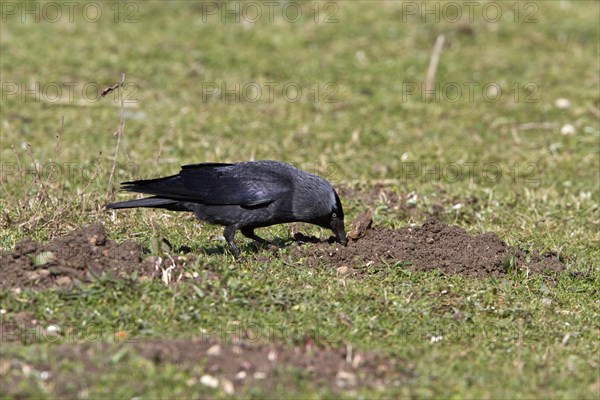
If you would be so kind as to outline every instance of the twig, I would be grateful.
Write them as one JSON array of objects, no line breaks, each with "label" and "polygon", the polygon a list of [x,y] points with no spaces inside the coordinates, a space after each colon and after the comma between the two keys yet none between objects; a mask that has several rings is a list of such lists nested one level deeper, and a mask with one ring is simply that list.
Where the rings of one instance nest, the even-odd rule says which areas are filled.
[{"label": "twig", "polygon": [[44,187],[41,176],[41,172],[38,164],[35,159],[35,158],[31,149],[31,145],[27,142],[25,148],[26,152],[30,159],[33,165],[33,169],[34,183],[38,191],[37,195],[39,200],[41,200],[47,197],[45,192]]},{"label": "twig", "polygon": [[54,156],[55,157],[51,158],[51,162],[55,161],[57,159],[60,152],[61,144],[61,136],[64,129],[64,114],[61,119],[61,125],[59,129],[57,130],[56,135],[56,143],[54,152]]},{"label": "twig", "polygon": [[159,165],[160,163],[160,159],[162,155],[163,151],[164,142],[162,138],[160,138],[159,141],[159,146],[157,154],[155,160],[156,165]]},{"label": "twig", "polygon": [[[125,79],[125,74],[123,73],[120,83],[118,85],[119,89],[120,109],[120,122],[116,133],[117,135],[117,140],[113,162],[107,188],[107,199],[111,197],[113,179],[116,168],[119,150],[122,137],[124,134],[124,128],[125,124],[124,113],[125,109],[124,105],[124,101],[123,86]],[[103,91],[103,95],[110,92],[110,91],[114,90],[114,85],[109,88]]]},{"label": "twig", "polygon": [[[25,178],[25,173],[23,164],[21,163],[19,155],[17,151],[14,146],[15,145],[11,145],[11,149],[15,157],[18,168],[19,178],[21,182],[24,182]],[[9,193],[8,191],[4,193]]]},{"label": "twig", "polygon": [[434,85],[438,66],[445,39],[445,35],[438,35],[435,42],[432,52],[428,69],[426,78],[425,87],[425,98],[428,99],[434,94]]},{"label": "twig", "polygon": [[124,76],[124,74],[123,74],[121,82],[115,83],[114,85],[107,87],[106,88],[102,90],[101,95],[103,97],[110,93],[121,86],[122,87]]}]

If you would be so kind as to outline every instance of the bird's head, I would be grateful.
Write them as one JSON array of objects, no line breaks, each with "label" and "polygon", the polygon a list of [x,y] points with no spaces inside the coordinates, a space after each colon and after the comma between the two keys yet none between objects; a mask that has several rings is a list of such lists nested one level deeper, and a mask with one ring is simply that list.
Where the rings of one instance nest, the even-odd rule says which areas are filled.
[{"label": "bird's head", "polygon": [[339,242],[345,245],[347,244],[347,238],[345,230],[344,221],[344,214],[342,204],[336,192],[334,191],[336,203],[334,207],[333,207],[329,216],[329,226],[335,235]]},{"label": "bird's head", "polygon": [[343,244],[347,244],[347,238],[344,223],[344,211],[339,197],[329,182],[318,176],[301,170],[296,176],[295,187],[295,195],[293,201],[293,220],[311,223],[327,229],[331,229],[339,242]]},{"label": "bird's head", "polygon": [[336,192],[331,188],[329,199],[326,203],[320,202],[314,205],[313,212],[318,210],[319,215],[308,222],[313,223],[327,229],[331,229],[339,242],[345,245],[347,244],[347,238],[344,223],[344,214],[341,202]]}]

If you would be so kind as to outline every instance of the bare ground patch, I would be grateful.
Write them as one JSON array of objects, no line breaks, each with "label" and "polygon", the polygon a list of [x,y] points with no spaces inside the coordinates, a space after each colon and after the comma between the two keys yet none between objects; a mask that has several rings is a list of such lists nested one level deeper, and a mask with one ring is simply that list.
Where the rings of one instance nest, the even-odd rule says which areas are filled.
[{"label": "bare ground patch", "polygon": [[351,229],[351,234],[357,231],[357,239],[351,240],[347,246],[334,245],[309,238],[300,238],[313,244],[293,248],[292,253],[294,257],[301,258],[309,264],[323,262],[345,272],[350,270],[367,272],[371,269],[386,266],[424,272],[438,270],[446,274],[461,274],[479,278],[505,275],[512,272],[540,273],[564,271],[565,267],[554,253],[541,254],[537,252],[528,253],[523,250],[508,245],[494,233],[490,232],[479,235],[471,235],[460,227],[445,224],[433,219],[427,221],[420,226],[394,230],[380,227],[370,228],[365,221],[365,215],[360,215],[355,223],[356,228]]},{"label": "bare ground patch", "polygon": [[[162,340],[147,340],[120,344],[108,343],[84,343],[56,345],[48,349],[47,360],[62,360],[58,363],[45,361],[31,362],[3,354],[0,364],[0,377],[4,394],[19,396],[23,387],[42,381],[44,386],[51,389],[53,395],[72,398],[80,395],[79,390],[94,386],[96,377],[110,373],[116,363],[128,357],[142,357],[158,367],[172,363],[193,377],[185,383],[190,386],[217,388],[231,395],[244,388],[258,386],[264,391],[282,384],[289,385],[309,382],[314,386],[334,391],[368,387],[378,389],[399,385],[403,376],[412,375],[413,364],[397,359],[390,359],[373,352],[353,351],[351,347],[344,348],[301,347],[270,343],[230,343],[199,339],[166,339]],[[60,366],[66,363],[81,365],[81,373],[61,371]],[[297,376],[290,382],[290,376]]]},{"label": "bare ground patch", "polygon": [[141,247],[133,242],[129,241],[118,243],[107,238],[105,227],[101,224],[95,224],[80,227],[65,236],[52,240],[45,244],[28,239],[18,242],[12,252],[6,252],[0,255],[0,272],[4,278],[0,281],[0,289],[13,289],[25,287],[32,287],[42,289],[55,286],[68,286],[74,283],[90,281],[96,278],[104,272],[110,272],[118,276],[128,276],[135,272],[139,274],[153,274],[154,271],[148,263],[143,263],[141,257]]},{"label": "bare ground patch", "polygon": [[[322,264],[344,270],[368,272],[383,266],[407,269],[411,271],[427,271],[438,270],[446,274],[462,274],[473,277],[501,276],[512,272],[539,273],[564,271],[565,267],[555,253],[526,252],[508,245],[494,233],[490,232],[479,235],[471,235],[458,226],[448,225],[432,219],[419,226],[395,230],[381,227],[372,227],[363,214],[357,218],[355,226],[350,232],[351,241],[345,246],[296,233],[290,252],[286,256],[312,266]],[[92,281],[105,272],[118,276],[127,277],[135,273],[139,276],[157,279],[170,283],[184,275],[186,264],[195,261],[196,255],[190,255],[166,260],[153,256],[142,260],[142,250],[140,246],[130,241],[119,243],[107,239],[104,227],[100,224],[82,227],[61,238],[43,244],[26,239],[16,244],[14,251],[0,255],[0,272],[4,278],[0,281],[0,288],[16,290],[26,287],[41,289],[52,287],[68,287],[74,283]],[[263,251],[254,256],[266,262],[270,257],[278,257],[278,251]]]}]

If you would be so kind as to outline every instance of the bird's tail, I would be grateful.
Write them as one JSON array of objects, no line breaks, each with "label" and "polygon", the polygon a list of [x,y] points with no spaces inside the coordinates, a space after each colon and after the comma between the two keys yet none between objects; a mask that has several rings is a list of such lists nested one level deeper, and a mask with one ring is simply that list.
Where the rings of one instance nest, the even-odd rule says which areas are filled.
[{"label": "bird's tail", "polygon": [[161,208],[172,209],[177,208],[178,201],[174,200],[157,197],[150,197],[146,198],[132,200],[107,204],[106,207],[108,209],[112,209],[133,208],[142,207]]}]

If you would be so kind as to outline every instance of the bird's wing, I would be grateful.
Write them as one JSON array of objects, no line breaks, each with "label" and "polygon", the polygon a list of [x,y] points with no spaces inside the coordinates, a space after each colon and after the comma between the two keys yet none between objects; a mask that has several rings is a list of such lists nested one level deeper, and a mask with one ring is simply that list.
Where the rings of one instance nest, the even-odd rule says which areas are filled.
[{"label": "bird's wing", "polygon": [[290,180],[280,171],[270,166],[263,166],[255,164],[240,164],[234,165],[212,164],[198,164],[183,166],[179,175],[185,188],[190,191],[196,193],[204,204],[225,205],[235,204],[252,207],[268,204],[276,200],[291,190]]},{"label": "bird's wing", "polygon": [[282,173],[275,168],[253,164],[226,164],[204,163],[183,166],[178,175],[155,179],[129,182],[123,183],[123,189],[134,192],[152,194],[163,198],[194,202],[213,205],[239,205],[251,207],[269,204],[291,190],[291,182]]}]

